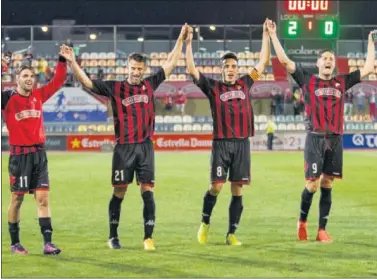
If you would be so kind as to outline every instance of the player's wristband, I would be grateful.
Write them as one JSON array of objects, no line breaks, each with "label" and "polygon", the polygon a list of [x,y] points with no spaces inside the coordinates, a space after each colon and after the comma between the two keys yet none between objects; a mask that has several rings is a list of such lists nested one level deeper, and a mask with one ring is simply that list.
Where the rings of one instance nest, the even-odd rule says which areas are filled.
[{"label": "player's wristband", "polygon": [[66,62],[66,58],[62,57],[64,56],[59,55],[59,60],[60,62],[64,62],[65,63]]}]

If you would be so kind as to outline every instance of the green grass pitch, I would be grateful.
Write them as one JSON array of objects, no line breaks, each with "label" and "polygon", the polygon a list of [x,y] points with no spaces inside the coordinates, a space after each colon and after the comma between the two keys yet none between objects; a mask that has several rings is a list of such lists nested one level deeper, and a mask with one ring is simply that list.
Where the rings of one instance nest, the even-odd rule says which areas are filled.
[{"label": "green grass pitch", "polygon": [[244,211],[237,234],[244,246],[238,247],[224,246],[225,234],[227,229],[230,188],[227,183],[220,195],[212,217],[209,244],[205,246],[198,245],[196,237],[201,218],[202,198],[209,185],[209,153],[156,153],[156,185],[155,192],[157,215],[154,238],[157,250],[153,252],[143,251],[142,201],[138,187],[131,184],[123,204],[119,232],[123,249],[111,251],[106,244],[108,233],[108,205],[112,189],[110,185],[111,153],[49,153],[52,219],[54,231],[53,240],[63,251],[59,256],[42,256],[42,237],[39,229],[36,205],[31,195],[26,196],[21,213],[21,242],[29,251],[29,256],[11,255],[9,248],[10,241],[7,224],[7,209],[9,201],[8,155],[3,153],[2,160],[2,276],[7,277],[239,277],[377,277],[377,152],[361,152],[347,151],[344,156],[344,180],[335,182],[333,194],[333,204],[328,229],[335,242],[331,244],[321,244],[314,241],[318,219],[318,203],[319,193],[315,195],[309,219],[309,243],[297,243],[295,236],[300,196],[304,184],[302,152],[261,152],[252,155],[252,187],[244,187]]}]

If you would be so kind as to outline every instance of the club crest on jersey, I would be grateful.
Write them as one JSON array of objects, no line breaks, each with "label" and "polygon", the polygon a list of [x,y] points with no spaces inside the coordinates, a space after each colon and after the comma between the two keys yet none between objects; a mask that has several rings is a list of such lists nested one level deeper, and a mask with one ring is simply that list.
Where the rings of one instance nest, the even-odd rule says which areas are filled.
[{"label": "club crest on jersey", "polygon": [[245,99],[246,97],[244,92],[239,90],[240,91],[232,91],[226,92],[220,95],[220,99],[223,101],[227,101],[231,99],[235,99],[237,98],[241,99]]},{"label": "club crest on jersey", "polygon": [[338,89],[332,88],[320,88],[316,90],[315,93],[316,96],[333,96],[337,98],[341,98],[342,93]]},{"label": "club crest on jersey", "polygon": [[18,121],[29,118],[40,118],[41,116],[41,111],[37,110],[25,110],[15,114],[15,119]]},{"label": "club crest on jersey", "polygon": [[122,103],[124,106],[128,106],[137,103],[148,103],[149,101],[149,99],[147,95],[137,95],[126,98],[122,102]]}]

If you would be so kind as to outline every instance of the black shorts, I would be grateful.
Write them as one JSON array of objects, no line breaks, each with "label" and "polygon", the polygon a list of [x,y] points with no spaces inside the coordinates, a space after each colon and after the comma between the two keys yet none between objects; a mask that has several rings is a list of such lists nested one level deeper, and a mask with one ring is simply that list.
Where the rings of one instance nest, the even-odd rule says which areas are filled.
[{"label": "black shorts", "polygon": [[229,169],[229,181],[239,183],[246,184],[250,184],[250,142],[247,138],[245,139],[228,139],[214,140],[212,145],[211,166],[211,182],[213,183],[220,182],[224,183],[227,179]]},{"label": "black shorts", "polygon": [[343,137],[340,135],[323,135],[308,133],[306,139],[305,143],[304,156],[305,161],[304,165],[305,171],[305,176],[306,180],[315,180],[323,174],[337,178],[342,178],[343,154]]},{"label": "black shorts", "polygon": [[9,160],[9,167],[8,167],[10,179],[11,192],[18,194],[34,193],[37,190],[49,190],[49,181],[48,166],[48,162],[45,150],[41,150],[32,153],[15,155],[10,155]]},{"label": "black shorts", "polygon": [[137,184],[146,184],[152,186],[154,185],[155,174],[153,141],[145,141],[147,142],[132,144],[116,144],[113,154],[112,169],[112,185],[115,187],[124,186],[133,183],[134,174],[136,171]]}]

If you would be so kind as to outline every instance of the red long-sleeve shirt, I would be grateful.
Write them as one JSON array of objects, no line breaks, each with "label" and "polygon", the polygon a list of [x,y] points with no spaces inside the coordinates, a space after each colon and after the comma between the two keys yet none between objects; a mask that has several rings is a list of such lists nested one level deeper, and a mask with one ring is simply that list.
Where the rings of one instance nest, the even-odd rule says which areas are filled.
[{"label": "red long-sleeve shirt", "polygon": [[1,101],[1,105],[3,112],[9,135],[9,144],[15,146],[31,146],[45,143],[45,135],[43,121],[42,105],[56,92],[62,87],[66,79],[67,66],[64,59],[60,58],[56,68],[56,71],[53,79],[46,85],[32,90],[29,96],[26,97],[21,95],[15,90],[2,92]]}]

